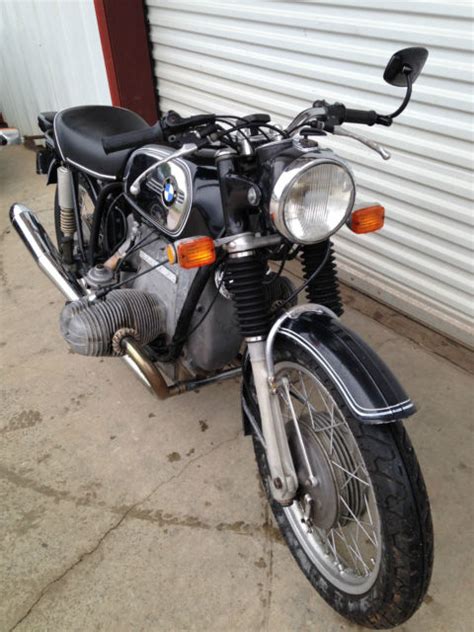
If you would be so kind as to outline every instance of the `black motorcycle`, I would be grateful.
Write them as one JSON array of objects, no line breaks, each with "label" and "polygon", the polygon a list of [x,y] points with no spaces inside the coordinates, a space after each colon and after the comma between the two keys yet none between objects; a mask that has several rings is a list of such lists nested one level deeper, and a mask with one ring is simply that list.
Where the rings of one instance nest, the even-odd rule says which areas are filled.
[{"label": "black motorcycle", "polygon": [[[185,118],[172,110],[153,126],[127,109],[104,106],[77,107],[38,116],[46,146],[38,153],[37,170],[57,185],[54,207],[57,249],[34,214],[19,203],[11,207],[11,221],[40,267],[68,299],[59,319],[62,334],[74,352],[90,356],[121,356],[160,400],[240,375],[244,433],[252,436],[259,471],[278,526],[299,567],[322,597],[340,614],[368,628],[389,628],[402,623],[417,611],[426,593],[432,569],[433,539],[429,502],[418,462],[401,420],[414,413],[416,408],[389,369],[367,345],[340,321],[341,303],[331,236],[344,225],[360,235],[383,227],[383,206],[355,207],[355,181],[348,162],[320,144],[329,133],[360,141],[387,159],[391,156],[383,147],[343,127],[344,123],[389,126],[410,101],[412,87],[429,54],[424,48],[407,48],[393,55],[383,75],[387,83],[407,88],[403,103],[391,116],[316,100],[283,130],[262,113],[240,116],[202,114]],[[305,280],[298,288],[284,273],[286,263],[297,258],[301,261]],[[296,304],[305,290],[308,302]]]}]

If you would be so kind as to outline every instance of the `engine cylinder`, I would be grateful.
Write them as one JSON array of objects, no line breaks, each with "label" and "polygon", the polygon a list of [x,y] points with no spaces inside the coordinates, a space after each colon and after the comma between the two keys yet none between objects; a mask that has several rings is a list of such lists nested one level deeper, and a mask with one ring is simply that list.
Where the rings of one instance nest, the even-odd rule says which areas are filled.
[{"label": "engine cylinder", "polygon": [[104,300],[91,304],[87,297],[66,304],[61,313],[60,320],[61,333],[75,353],[90,356],[105,356],[118,355],[112,344],[112,338],[119,329],[127,329],[138,340],[143,344],[147,344],[156,339],[162,331],[162,324],[161,307],[158,300],[153,294],[131,289],[112,290]]}]

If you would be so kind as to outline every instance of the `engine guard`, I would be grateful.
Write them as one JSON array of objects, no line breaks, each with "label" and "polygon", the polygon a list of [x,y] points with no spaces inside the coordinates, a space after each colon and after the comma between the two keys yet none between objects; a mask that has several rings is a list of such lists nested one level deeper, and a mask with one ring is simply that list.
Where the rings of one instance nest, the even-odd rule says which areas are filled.
[{"label": "engine guard", "polygon": [[[274,324],[267,341],[269,372],[271,377],[273,366],[273,346],[280,340],[289,339],[303,348],[312,356],[333,382],[354,417],[361,422],[371,424],[389,423],[409,416],[416,412],[416,407],[391,371],[373,350],[356,334],[340,322],[339,318],[324,307],[312,304],[296,307],[289,311]],[[246,354],[244,359],[242,392],[244,428],[247,435],[259,422],[258,410],[249,393],[251,373],[250,363]]]}]

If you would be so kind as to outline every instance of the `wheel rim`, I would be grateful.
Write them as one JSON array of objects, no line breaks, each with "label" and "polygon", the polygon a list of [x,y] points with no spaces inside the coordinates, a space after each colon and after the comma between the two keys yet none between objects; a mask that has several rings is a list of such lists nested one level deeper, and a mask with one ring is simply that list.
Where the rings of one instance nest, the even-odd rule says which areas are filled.
[{"label": "wheel rim", "polygon": [[[332,396],[318,378],[304,367],[292,362],[281,362],[276,367],[278,390],[292,454],[299,481],[297,497],[290,507],[284,507],[284,512],[300,544],[309,558],[325,578],[338,588],[350,594],[361,594],[369,590],[377,578],[381,557],[380,521],[373,486],[355,438],[347,422]],[[317,481],[316,487],[308,478],[308,471],[298,439],[298,434],[302,437],[310,464]],[[299,428],[299,433],[295,430],[295,421]]]}]

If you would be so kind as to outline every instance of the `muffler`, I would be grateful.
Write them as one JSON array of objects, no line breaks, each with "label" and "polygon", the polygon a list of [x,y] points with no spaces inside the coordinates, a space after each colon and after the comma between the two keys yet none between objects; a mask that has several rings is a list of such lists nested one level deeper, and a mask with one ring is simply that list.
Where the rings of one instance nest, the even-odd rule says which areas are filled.
[{"label": "muffler", "polygon": [[33,212],[21,204],[14,204],[10,210],[10,219],[12,224],[37,264],[68,300],[73,301],[78,299],[85,293],[71,272],[64,267],[57,249],[52,242],[49,236]]},{"label": "muffler", "polygon": [[[10,221],[34,259],[40,268],[65,297],[69,301],[75,301],[83,297],[86,293],[72,273],[63,265],[60,255],[46,231],[34,213],[26,207],[20,204],[14,204],[10,210]],[[161,400],[178,393],[172,388],[168,386],[162,375],[133,339],[124,338],[121,344],[126,354],[123,358],[127,364],[147,387],[151,389]]]}]

